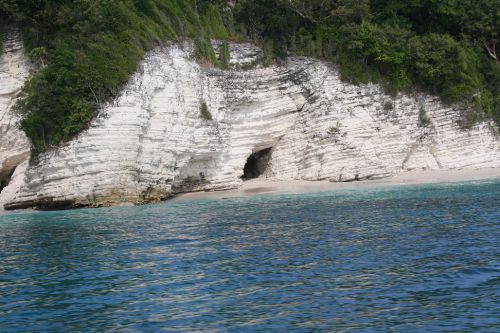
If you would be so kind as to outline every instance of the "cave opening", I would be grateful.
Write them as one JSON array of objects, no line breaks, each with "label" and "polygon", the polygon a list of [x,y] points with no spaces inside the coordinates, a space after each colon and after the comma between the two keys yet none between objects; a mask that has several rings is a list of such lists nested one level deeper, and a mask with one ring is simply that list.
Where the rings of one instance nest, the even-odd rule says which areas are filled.
[{"label": "cave opening", "polygon": [[16,168],[13,168],[9,170],[5,170],[5,172],[0,172],[0,193],[2,192],[4,188],[8,186]]},{"label": "cave opening", "polygon": [[265,172],[267,168],[271,155],[271,148],[265,148],[267,149],[260,150],[254,153],[249,156],[243,170],[243,175],[240,179],[248,180],[257,178]]}]

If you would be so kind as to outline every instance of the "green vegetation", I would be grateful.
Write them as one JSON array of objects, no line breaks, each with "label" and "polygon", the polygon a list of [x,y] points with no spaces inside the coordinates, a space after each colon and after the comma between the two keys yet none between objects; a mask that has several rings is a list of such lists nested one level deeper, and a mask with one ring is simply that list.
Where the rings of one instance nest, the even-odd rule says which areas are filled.
[{"label": "green vegetation", "polygon": [[392,110],[394,107],[392,101],[388,100],[386,100],[383,105],[383,109],[386,111]]},{"label": "green vegetation", "polygon": [[230,57],[231,59],[229,43],[225,42],[224,42],[220,45],[219,50],[219,67],[223,69],[229,69],[230,65]]},{"label": "green vegetation", "polygon": [[194,39],[194,56],[197,61],[202,64],[207,66],[216,65],[218,64],[218,61],[210,40],[202,37],[199,37]]},{"label": "green vegetation", "polygon": [[332,1],[318,0],[248,0],[239,2],[236,19],[244,25],[246,34],[252,38],[266,41],[265,46],[271,45],[275,58],[285,57],[289,54],[317,56],[340,63],[343,78],[354,83],[379,82],[391,93],[421,89],[440,95],[445,102],[460,102],[468,106],[474,121],[488,116],[500,123],[500,72],[498,35],[500,31],[500,0],[336,0]]},{"label": "green vegetation", "polygon": [[190,38],[195,41],[195,58],[208,66],[229,67],[229,49],[227,44],[221,44],[218,59],[209,39],[249,39],[264,47],[264,66],[284,59],[291,54],[313,56],[340,63],[342,77],[354,83],[379,82],[391,93],[421,89],[440,95],[445,102],[464,103],[470,110],[466,117],[470,122],[490,117],[500,123],[500,65],[499,60],[500,0],[239,0],[233,9],[224,0],[41,0],[34,1],[0,0],[0,20],[8,19],[18,23],[23,29],[29,55],[41,69],[25,86],[16,108],[25,115],[22,125],[38,153],[69,139],[86,127],[100,105],[117,94],[146,52],[164,41]]},{"label": "green vegetation", "polygon": [[54,1],[48,0],[28,1],[0,0],[0,18],[5,17],[17,22],[23,29],[26,44],[31,58],[39,64],[40,70],[25,86],[16,108],[25,115],[21,126],[32,141],[36,152],[42,152],[52,145],[58,145],[74,136],[87,126],[101,104],[115,96],[134,70],[146,51],[166,40],[192,38],[196,40],[198,60],[216,63],[215,54],[210,43],[210,38],[227,38],[229,33],[225,28],[219,6],[224,1],[196,0],[64,0]]},{"label": "green vegetation", "polygon": [[210,121],[212,120],[212,116],[205,101],[201,101],[200,106],[200,115],[202,119]]},{"label": "green vegetation", "polygon": [[423,105],[419,109],[419,124],[421,127],[425,127],[429,126],[431,122]]}]

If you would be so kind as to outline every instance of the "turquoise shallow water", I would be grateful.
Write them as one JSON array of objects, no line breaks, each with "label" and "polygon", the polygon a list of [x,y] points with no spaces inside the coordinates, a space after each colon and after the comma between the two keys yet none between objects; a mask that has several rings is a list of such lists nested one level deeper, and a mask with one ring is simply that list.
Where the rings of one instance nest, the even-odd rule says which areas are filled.
[{"label": "turquoise shallow water", "polygon": [[296,195],[264,196],[218,200],[211,199],[167,202],[159,205],[53,212],[28,212],[0,215],[0,332],[218,332],[489,332],[500,332],[500,180],[459,184],[443,184]]}]

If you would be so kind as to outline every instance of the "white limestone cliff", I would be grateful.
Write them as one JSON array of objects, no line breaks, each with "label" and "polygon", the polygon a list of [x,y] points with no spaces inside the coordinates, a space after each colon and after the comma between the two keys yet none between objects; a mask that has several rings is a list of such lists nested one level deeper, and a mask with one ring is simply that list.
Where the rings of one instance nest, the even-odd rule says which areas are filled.
[{"label": "white limestone cliff", "polygon": [[10,191],[3,188],[9,183],[11,176],[19,165],[28,159],[30,154],[30,144],[23,131],[18,128],[19,117],[12,111],[12,107],[21,88],[29,74],[29,68],[28,63],[24,55],[24,51],[22,41],[18,31],[11,29],[4,31],[0,31],[0,39],[2,43],[0,55],[0,206],[3,206],[2,202],[8,201],[13,193],[12,186]]},{"label": "white limestone cliff", "polygon": [[[375,84],[357,86],[341,81],[336,68],[321,61],[301,57],[289,59],[286,65],[240,71],[200,67],[191,57],[192,46],[188,43],[159,48],[149,53],[119,97],[103,109],[88,129],[68,144],[44,154],[26,170],[25,176],[16,180],[17,191],[5,208],[98,206],[125,203],[142,203],[166,199],[176,193],[190,191],[231,189],[241,185],[244,166],[251,154],[270,148],[269,153],[257,160],[263,178],[290,180],[296,179],[342,181],[381,178],[416,169],[451,169],[500,167],[500,142],[489,123],[484,122],[466,130],[459,128],[460,110],[443,106],[437,98],[425,95],[389,97]],[[260,54],[260,50],[250,45],[231,45],[233,63],[252,63]],[[212,117],[202,117],[200,110],[204,103]]]}]

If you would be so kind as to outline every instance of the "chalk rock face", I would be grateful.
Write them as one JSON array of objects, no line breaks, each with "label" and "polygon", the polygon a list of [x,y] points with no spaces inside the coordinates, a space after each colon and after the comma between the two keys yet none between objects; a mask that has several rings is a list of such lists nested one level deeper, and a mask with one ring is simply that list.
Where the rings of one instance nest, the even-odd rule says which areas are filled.
[{"label": "chalk rock face", "polygon": [[11,176],[19,165],[28,159],[30,154],[30,144],[23,131],[18,128],[19,117],[12,112],[12,107],[21,88],[29,73],[29,66],[24,54],[23,44],[19,33],[14,30],[0,32],[0,39],[2,43],[0,54],[0,205],[10,198],[3,189],[10,183]]},{"label": "chalk rock face", "polygon": [[[24,184],[5,208],[81,206],[95,206],[125,203],[140,203],[166,199],[177,192],[232,189],[241,185],[245,164],[254,153],[266,151],[265,158],[254,158],[262,177],[285,180],[297,179],[343,181],[384,177],[415,169],[448,169],[500,167],[500,143],[487,122],[464,131],[459,127],[460,110],[444,107],[437,98],[423,95],[388,97],[375,85],[356,86],[341,81],[337,68],[320,61],[307,58],[290,58],[286,65],[240,71],[200,67],[192,58],[192,45],[185,44],[159,48],[149,54],[118,98],[103,109],[88,129],[68,144],[45,154],[26,171]],[[260,51],[252,45],[231,45],[232,63],[253,63]]]}]

